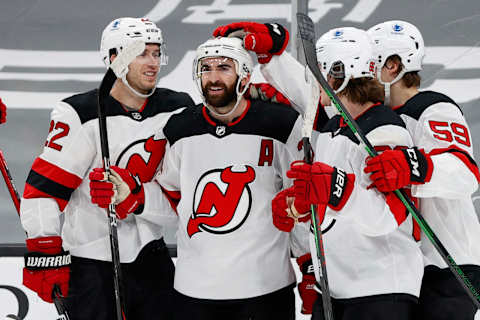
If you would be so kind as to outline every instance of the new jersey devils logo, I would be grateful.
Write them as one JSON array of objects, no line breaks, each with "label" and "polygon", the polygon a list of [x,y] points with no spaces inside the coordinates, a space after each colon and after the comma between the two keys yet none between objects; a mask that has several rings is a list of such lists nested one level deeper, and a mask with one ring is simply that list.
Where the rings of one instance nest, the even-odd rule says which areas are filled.
[{"label": "new jersey devils logo", "polygon": [[123,150],[117,159],[115,165],[128,169],[134,176],[138,176],[142,182],[148,182],[152,180],[163,157],[165,152],[166,140],[164,139],[155,140],[153,135],[147,139],[138,140],[132,143]]},{"label": "new jersey devils logo", "polygon": [[245,221],[250,213],[252,197],[250,188],[248,184],[255,180],[255,170],[250,166],[241,166],[241,168],[231,166],[224,169],[216,169],[205,173],[199,180],[196,187],[193,206],[193,212],[188,222],[187,229],[187,233],[191,238],[195,233],[203,231],[211,233],[220,234],[229,233],[239,228]]}]

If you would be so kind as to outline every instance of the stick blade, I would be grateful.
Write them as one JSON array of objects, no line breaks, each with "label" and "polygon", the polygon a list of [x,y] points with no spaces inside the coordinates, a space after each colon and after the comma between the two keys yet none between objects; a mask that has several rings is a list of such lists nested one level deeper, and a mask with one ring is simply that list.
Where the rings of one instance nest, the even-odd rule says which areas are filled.
[{"label": "stick blade", "polygon": [[296,14],[297,18],[298,30],[299,30],[300,36],[303,39],[313,43],[315,42],[315,31],[314,24],[310,17],[307,15],[302,13],[298,13]]}]

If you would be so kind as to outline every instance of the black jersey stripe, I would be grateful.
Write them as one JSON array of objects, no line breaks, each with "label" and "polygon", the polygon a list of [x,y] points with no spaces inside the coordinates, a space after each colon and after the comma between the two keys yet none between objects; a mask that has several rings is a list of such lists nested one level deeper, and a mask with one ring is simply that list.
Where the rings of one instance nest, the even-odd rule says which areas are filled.
[{"label": "black jersey stripe", "polygon": [[26,183],[39,190],[40,191],[45,193],[55,198],[64,200],[68,202],[72,194],[75,189],[67,187],[49,179],[33,170],[31,170],[27,178]]}]

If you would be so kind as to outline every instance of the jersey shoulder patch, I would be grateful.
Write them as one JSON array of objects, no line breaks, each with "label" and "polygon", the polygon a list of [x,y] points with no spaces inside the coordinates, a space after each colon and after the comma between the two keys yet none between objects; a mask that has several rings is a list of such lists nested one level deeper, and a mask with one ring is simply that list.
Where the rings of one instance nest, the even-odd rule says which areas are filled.
[{"label": "jersey shoulder patch", "polygon": [[[370,132],[379,127],[389,125],[400,126],[398,127],[406,128],[405,124],[398,114],[393,111],[392,109],[381,104],[377,104],[368,109],[355,120],[365,136]],[[331,132],[332,136],[341,135],[345,136],[357,145],[361,142],[356,138],[354,134],[340,115],[336,115],[329,120],[321,132]]]},{"label": "jersey shoulder patch", "polygon": [[418,120],[426,109],[431,106],[437,103],[444,102],[452,104],[456,106],[460,111],[463,115],[463,113],[460,106],[453,100],[449,97],[441,93],[432,91],[422,91],[417,94],[408,100],[405,104],[394,109],[397,114],[402,115],[406,115],[417,120]]}]

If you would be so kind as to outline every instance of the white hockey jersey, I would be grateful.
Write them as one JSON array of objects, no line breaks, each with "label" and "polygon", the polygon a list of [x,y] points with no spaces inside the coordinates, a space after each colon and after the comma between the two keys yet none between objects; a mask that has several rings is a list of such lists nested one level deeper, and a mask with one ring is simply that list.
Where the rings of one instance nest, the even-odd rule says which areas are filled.
[{"label": "white hockey jersey", "polygon": [[[478,168],[473,157],[473,143],[469,128],[459,106],[452,100],[443,94],[429,91],[419,93],[410,99],[403,105],[394,108],[404,121],[416,147],[424,148],[426,152],[431,154],[434,166],[431,181],[425,184],[412,186],[412,194],[420,199],[420,211],[436,235],[454,259],[457,264],[469,264],[480,265],[480,225],[470,196],[477,190],[480,177]],[[422,250],[425,256],[425,264],[446,268],[446,264],[426,236],[422,232]]]},{"label": "white hockey jersey", "polygon": [[279,105],[256,100],[252,100],[243,114],[232,123],[225,125],[215,121],[204,106],[186,109],[182,113],[172,116],[165,127],[164,133],[168,143],[161,174],[157,178],[173,202],[178,201],[179,227],[177,233],[177,258],[174,288],[186,296],[204,299],[243,299],[267,294],[290,285],[296,281],[290,261],[288,234],[275,228],[272,221],[271,202],[276,193],[287,186],[288,180],[285,174],[291,162],[303,158],[298,146],[301,138],[301,118],[295,110]]},{"label": "white hockey jersey", "polygon": [[[348,173],[354,173],[356,177],[353,192],[341,212],[326,208],[326,216],[321,226],[323,233],[327,271],[332,298],[345,299],[382,294],[401,293],[410,294],[418,297],[423,273],[423,262],[419,244],[412,235],[414,231],[412,219],[410,215],[398,227],[397,219],[392,212],[398,216],[406,213],[404,205],[386,205],[386,196],[373,188],[367,189],[371,182],[363,171],[368,154],[340,116],[334,116],[327,124],[319,136],[315,150],[315,160],[343,169]],[[403,122],[390,108],[378,104],[372,106],[356,119],[359,126],[372,144],[379,150],[383,150],[400,146],[411,146],[412,142]],[[313,232],[310,237],[310,245],[316,273],[318,269]]]},{"label": "white hockey jersey", "polygon": [[[64,249],[69,251],[75,256],[106,261],[111,261],[108,218],[105,210],[91,203],[88,174],[94,167],[102,167],[97,111],[97,89],[70,97],[57,104],[51,114],[50,131],[42,153],[34,162],[27,179],[21,206],[21,222],[29,238],[57,235],[61,233]],[[107,126],[111,164],[128,169],[144,182],[151,181],[159,168],[165,149],[165,141],[155,139],[154,134],[161,129],[170,115],[178,108],[195,104],[187,94],[161,88],[158,88],[139,111],[128,111],[117,101],[110,96],[106,103]],[[124,220],[118,222],[118,236],[121,262],[132,262],[144,245],[163,236],[162,225],[174,215],[167,201],[162,197],[157,197],[146,202],[142,215],[130,215]],[[162,193],[158,183],[146,183],[145,189],[152,193]],[[60,216],[64,212],[64,224],[61,228]]]}]

